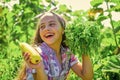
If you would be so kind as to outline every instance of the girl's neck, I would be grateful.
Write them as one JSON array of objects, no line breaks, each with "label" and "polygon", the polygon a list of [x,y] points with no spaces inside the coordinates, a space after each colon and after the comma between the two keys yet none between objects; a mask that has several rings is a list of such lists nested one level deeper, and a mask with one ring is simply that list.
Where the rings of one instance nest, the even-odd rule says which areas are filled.
[{"label": "girl's neck", "polygon": [[59,55],[60,53],[60,49],[61,45],[62,44],[58,43],[56,44],[48,45],[55,51],[56,55]]},{"label": "girl's neck", "polygon": [[55,43],[57,44],[48,45],[55,51],[56,55],[56,56],[60,64],[62,64],[62,61],[60,53],[61,45],[61,43]]}]

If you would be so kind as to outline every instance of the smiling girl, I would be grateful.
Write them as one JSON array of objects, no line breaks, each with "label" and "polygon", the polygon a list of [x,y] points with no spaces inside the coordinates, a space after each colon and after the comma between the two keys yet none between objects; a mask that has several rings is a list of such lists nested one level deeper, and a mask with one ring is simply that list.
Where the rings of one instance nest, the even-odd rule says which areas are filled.
[{"label": "smiling girl", "polygon": [[40,54],[43,60],[38,64],[31,64],[30,61],[30,55],[27,53],[26,52],[23,56],[26,63],[25,64],[23,71],[21,71],[19,78],[19,80],[66,80],[68,74],[71,68],[76,75],[77,75],[84,80],[92,80],[93,76],[93,72],[92,65],[90,58],[88,55],[82,55],[82,63],[80,62],[79,61],[77,57],[70,51],[68,46],[66,46],[65,41],[65,32],[64,32],[66,25],[65,21],[62,17],[55,13],[51,12],[46,12],[39,16],[38,26],[37,24],[37,26],[36,35],[34,40],[34,44],[39,46],[38,47],[43,51]]}]

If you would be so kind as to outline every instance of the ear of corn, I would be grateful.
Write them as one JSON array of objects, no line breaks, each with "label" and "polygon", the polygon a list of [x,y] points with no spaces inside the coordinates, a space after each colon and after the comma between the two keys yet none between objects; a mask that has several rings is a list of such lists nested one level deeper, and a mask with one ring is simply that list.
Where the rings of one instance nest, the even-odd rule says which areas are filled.
[{"label": "ear of corn", "polygon": [[39,53],[41,52],[41,51],[40,47],[39,50],[37,46],[35,48],[28,44],[24,42],[20,43],[19,42],[20,47],[23,52],[26,52],[31,55],[30,56],[31,63],[36,64],[38,64],[42,59]]}]

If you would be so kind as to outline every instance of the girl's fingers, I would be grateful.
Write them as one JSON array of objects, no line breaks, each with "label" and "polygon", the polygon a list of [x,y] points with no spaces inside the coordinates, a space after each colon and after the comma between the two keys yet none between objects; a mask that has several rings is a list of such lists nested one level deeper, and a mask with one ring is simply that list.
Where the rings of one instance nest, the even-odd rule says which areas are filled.
[{"label": "girl's fingers", "polygon": [[27,65],[28,66],[32,68],[39,68],[40,67],[42,62],[38,64],[32,64],[31,61],[29,53],[23,53],[23,57]]},{"label": "girl's fingers", "polygon": [[24,60],[27,61],[29,61],[30,57],[29,53],[24,53],[23,57],[24,55]]}]

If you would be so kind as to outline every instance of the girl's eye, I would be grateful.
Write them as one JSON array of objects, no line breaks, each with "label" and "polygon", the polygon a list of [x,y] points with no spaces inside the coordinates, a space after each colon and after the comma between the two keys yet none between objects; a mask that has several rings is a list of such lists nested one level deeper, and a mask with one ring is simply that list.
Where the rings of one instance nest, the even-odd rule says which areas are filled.
[{"label": "girl's eye", "polygon": [[54,23],[50,23],[49,26],[54,26],[56,24]]},{"label": "girl's eye", "polygon": [[40,29],[44,29],[45,27],[45,25],[41,25],[40,28]]}]

